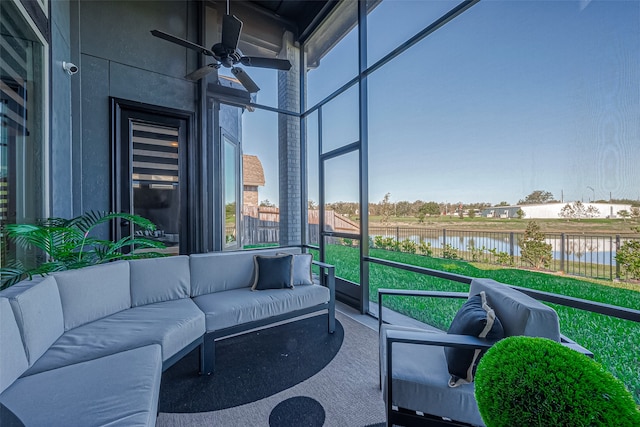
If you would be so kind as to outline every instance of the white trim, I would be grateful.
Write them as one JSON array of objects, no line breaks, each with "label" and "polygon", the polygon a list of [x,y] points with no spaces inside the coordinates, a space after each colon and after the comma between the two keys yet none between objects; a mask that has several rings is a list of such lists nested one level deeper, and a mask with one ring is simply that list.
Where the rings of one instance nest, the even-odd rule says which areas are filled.
[{"label": "white trim", "polygon": [[37,2],[40,7],[44,13],[47,18],[49,18],[49,0],[38,0]]}]

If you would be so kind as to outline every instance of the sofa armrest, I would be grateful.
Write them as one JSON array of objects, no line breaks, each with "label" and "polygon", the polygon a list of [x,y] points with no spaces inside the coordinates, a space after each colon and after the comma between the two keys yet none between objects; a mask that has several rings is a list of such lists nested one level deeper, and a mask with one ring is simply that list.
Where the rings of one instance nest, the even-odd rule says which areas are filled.
[{"label": "sofa armrest", "polygon": [[320,283],[329,289],[330,296],[329,303],[329,332],[332,333],[335,331],[335,267],[336,266],[319,261],[313,260],[312,263],[320,268]]},{"label": "sofa armrest", "polygon": [[333,301],[335,294],[335,266],[330,264],[314,260],[313,259],[312,264],[318,266],[320,269],[320,283],[324,286],[328,287],[332,295],[331,298]]}]

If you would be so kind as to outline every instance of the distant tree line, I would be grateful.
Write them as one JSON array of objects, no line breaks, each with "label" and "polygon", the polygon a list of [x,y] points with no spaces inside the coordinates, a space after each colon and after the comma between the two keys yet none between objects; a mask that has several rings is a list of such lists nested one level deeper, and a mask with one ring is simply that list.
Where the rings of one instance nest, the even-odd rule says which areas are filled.
[{"label": "distant tree line", "polygon": [[[391,202],[391,193],[386,193],[380,202],[369,203],[369,215],[382,217],[382,222],[388,222],[391,217],[415,217],[421,222],[430,217],[446,215],[472,218],[481,210],[494,206],[498,207],[511,206],[507,201],[502,201],[496,205],[488,202],[462,203],[448,203],[420,200]],[[599,215],[598,209],[592,206],[585,206],[581,201],[566,204],[559,217],[568,219],[593,218]],[[551,192],[543,190],[534,190],[528,195],[518,201],[517,205],[560,203]],[[340,202],[328,203],[326,207],[341,215],[350,216],[359,216],[359,204],[355,202]],[[640,202],[627,199],[611,199],[612,203],[628,204],[632,206],[640,206]],[[631,212],[623,211],[618,214],[625,218],[634,218],[640,208],[632,208]],[[318,205],[313,201],[308,201],[308,209],[318,209]],[[524,218],[524,212],[520,211],[518,218]],[[598,200],[597,203],[608,203],[610,201]]]}]

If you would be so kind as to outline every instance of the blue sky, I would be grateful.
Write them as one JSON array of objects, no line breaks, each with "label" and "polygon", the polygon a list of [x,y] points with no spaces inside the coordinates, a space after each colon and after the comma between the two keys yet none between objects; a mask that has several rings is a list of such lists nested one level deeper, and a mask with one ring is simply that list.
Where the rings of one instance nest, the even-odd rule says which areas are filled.
[{"label": "blue sky", "polygon": [[[483,1],[370,76],[369,91],[370,201],[377,202],[389,191],[394,201],[415,199],[455,202],[516,202],[534,190],[545,190],[566,201],[617,198],[640,199],[640,1],[488,1]],[[370,64],[455,4],[451,2],[386,0],[369,15],[369,60]],[[309,75],[310,106],[355,75],[357,63],[356,34],[352,31]],[[331,149],[357,140],[357,91],[349,91],[323,110],[324,139]],[[356,157],[331,161],[327,189],[328,202],[357,200]],[[265,129],[258,119],[246,114],[245,127],[245,153],[277,157],[277,128],[274,122]],[[264,161],[267,186],[260,189],[260,199],[277,200],[277,170],[267,171],[278,163]],[[261,85],[259,103],[275,104],[275,85]],[[310,185],[310,198],[318,201],[316,185]],[[309,181],[317,180],[317,169],[311,165]]]}]

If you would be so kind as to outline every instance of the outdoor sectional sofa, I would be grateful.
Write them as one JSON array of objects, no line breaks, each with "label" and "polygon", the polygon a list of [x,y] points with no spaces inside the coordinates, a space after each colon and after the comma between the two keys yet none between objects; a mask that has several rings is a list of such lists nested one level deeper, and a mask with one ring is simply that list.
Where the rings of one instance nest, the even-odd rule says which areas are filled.
[{"label": "outdoor sectional sofa", "polygon": [[0,416],[6,407],[27,426],[155,425],[161,373],[195,348],[200,347],[200,373],[210,374],[214,367],[214,343],[217,339],[315,311],[328,310],[328,332],[333,332],[335,325],[335,283],[333,267],[319,262],[321,285],[315,276],[313,283],[286,289],[251,290],[254,271],[254,255],[272,256],[280,253],[299,254],[301,248],[280,248],[227,253],[214,253],[117,262],[57,273],[31,281],[23,281],[0,293]]}]

